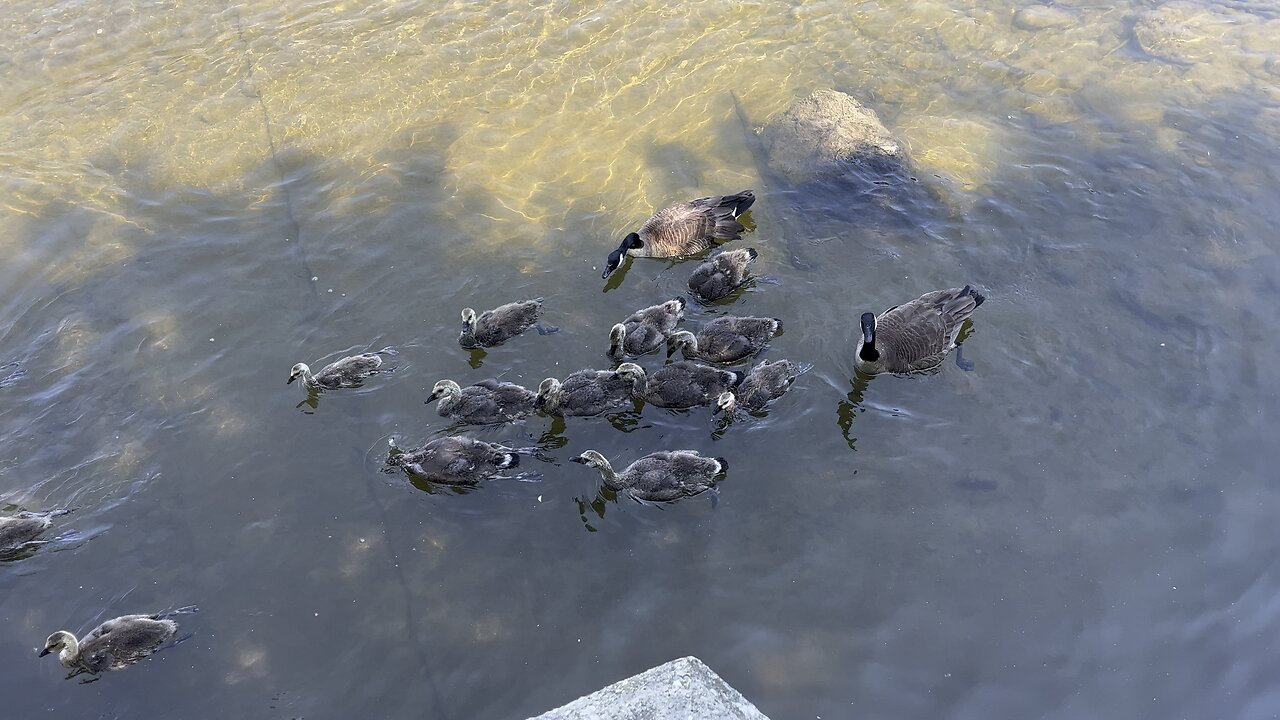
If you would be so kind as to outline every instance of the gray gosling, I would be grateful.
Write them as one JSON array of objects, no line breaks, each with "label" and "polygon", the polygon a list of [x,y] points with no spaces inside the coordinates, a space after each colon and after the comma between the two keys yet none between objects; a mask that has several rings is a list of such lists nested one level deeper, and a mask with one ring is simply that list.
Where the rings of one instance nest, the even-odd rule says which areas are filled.
[{"label": "gray gosling", "polygon": [[63,514],[70,511],[43,513],[22,512],[12,516],[0,517],[0,557],[15,553],[30,546],[40,544],[36,539],[53,525],[52,516]]},{"label": "gray gosling", "polygon": [[608,356],[616,361],[628,356],[634,357],[644,355],[658,350],[684,317],[685,299],[677,297],[664,303],[639,310],[611,328]]},{"label": "gray gosling", "polygon": [[[543,300],[540,298],[526,301],[509,303],[484,312],[477,317],[476,311],[469,307],[462,309],[463,327],[459,337],[459,343],[464,348],[470,349],[488,347],[498,345],[520,334],[537,323],[543,311]],[[547,332],[554,332],[554,328],[548,328]]]},{"label": "gray gosling", "polygon": [[377,352],[345,357],[325,366],[317,373],[313,374],[306,363],[297,363],[292,367],[287,383],[288,385],[301,377],[303,386],[309,390],[318,390],[360,387],[365,379],[379,371],[383,364],[382,354],[393,355],[396,351],[389,347]]},{"label": "gray gosling", "polygon": [[624,256],[664,258],[695,254],[711,249],[719,243],[738,239],[745,228],[735,219],[755,202],[755,196],[751,190],[745,190],[734,195],[702,198],[664,208],[645,221],[638,230],[625,236],[618,248],[609,254],[601,278],[607,278],[620,266]]},{"label": "gray gosling", "polygon": [[634,383],[615,371],[597,370],[582,370],[570,374],[562,384],[557,378],[546,378],[539,387],[534,405],[549,415],[570,416],[593,416],[607,411],[629,401]]},{"label": "gray gosling", "polygon": [[727,470],[727,461],[723,458],[709,458],[690,450],[664,451],[647,455],[635,461],[620,473],[614,471],[609,461],[600,452],[589,450],[571,460],[599,470],[605,486],[613,491],[641,501],[658,502],[669,502],[698,495],[713,488],[717,481]]},{"label": "gray gosling", "polygon": [[799,376],[812,368],[811,364],[799,364],[784,360],[770,362],[766,360],[760,363],[750,371],[736,390],[723,392],[716,401],[717,412],[722,412],[728,417],[733,417],[735,410],[739,408],[751,413],[760,412],[772,401],[780,397],[788,391]]},{"label": "gray gosling", "polygon": [[689,279],[688,286],[692,294],[701,302],[709,303],[726,297],[747,281],[748,265],[759,255],[753,247],[737,250],[720,252],[699,265]]},{"label": "gray gosling", "polygon": [[617,370],[618,375],[632,383],[632,394],[649,404],[664,408],[683,409],[711,404],[721,393],[734,387],[742,380],[742,374],[687,361],[678,361],[663,366],[651,376],[647,376],[643,368],[633,363],[623,363]]},{"label": "gray gosling", "polygon": [[[984,296],[967,284],[962,288],[933,291],[902,305],[895,306],[877,316],[869,312],[862,314],[860,321],[862,334],[856,347],[856,368],[863,372],[873,374],[882,372],[905,373],[930,370],[940,366],[948,352],[956,346],[955,341],[964,323],[985,300]],[[967,370],[973,368],[957,352],[957,366]]]},{"label": "gray gosling", "polygon": [[675,332],[668,340],[668,358],[678,350],[688,359],[700,359],[712,362],[731,363],[751,357],[762,351],[781,328],[782,322],[775,318],[723,316],[703,325],[696,335],[687,331]]},{"label": "gray gosling", "polygon": [[520,456],[506,448],[464,436],[449,436],[430,441],[416,450],[400,451],[394,447],[387,461],[390,465],[401,468],[408,473],[440,484],[474,486],[485,480],[500,478],[500,471],[518,466]]},{"label": "gray gosling", "polygon": [[179,626],[169,616],[196,611],[195,607],[187,607],[162,613],[128,615],[106,621],[93,630],[82,640],[78,640],[74,634],[63,629],[49,635],[39,656],[43,657],[57,651],[60,664],[73,671],[66,677],[70,678],[83,673],[95,674],[123,669],[140,661],[153,654],[176,637]]},{"label": "gray gosling", "polygon": [[522,386],[493,379],[487,379],[464,388],[454,381],[446,379],[436,382],[426,404],[439,400],[438,411],[439,415],[468,424],[481,425],[505,423],[520,419],[534,410],[535,394]]}]

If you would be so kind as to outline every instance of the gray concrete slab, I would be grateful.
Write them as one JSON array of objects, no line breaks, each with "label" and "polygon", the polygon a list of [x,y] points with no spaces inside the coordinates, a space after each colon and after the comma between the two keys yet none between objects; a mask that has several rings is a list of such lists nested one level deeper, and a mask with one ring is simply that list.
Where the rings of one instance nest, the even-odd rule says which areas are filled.
[{"label": "gray concrete slab", "polygon": [[690,656],[674,660],[618,682],[530,720],[769,720],[756,707],[697,658]]}]

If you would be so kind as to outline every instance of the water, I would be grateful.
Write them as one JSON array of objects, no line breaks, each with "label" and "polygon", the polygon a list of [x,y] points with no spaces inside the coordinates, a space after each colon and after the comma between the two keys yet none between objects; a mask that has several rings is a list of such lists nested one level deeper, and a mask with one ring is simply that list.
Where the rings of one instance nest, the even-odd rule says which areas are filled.
[{"label": "water", "polygon": [[[1189,65],[1156,60],[1133,39],[1134,23],[1155,4],[1059,3],[1071,26],[1028,32],[1010,23],[1022,3],[582,3],[251,2],[10,0],[0,12],[0,503],[11,509],[81,508],[58,525],[79,535],[0,570],[0,688],[10,717],[524,718],[673,657],[696,653],[774,718],[1262,718],[1276,715],[1277,565],[1275,447],[1280,129],[1277,19],[1249,3],[1175,5],[1208,14]],[[440,377],[469,383],[493,375],[524,384],[604,363],[607,327],[634,309],[680,293],[692,265],[637,260],[607,293],[599,269],[617,239],[665,202],[752,187],[758,192],[748,244],[780,285],[757,284],[730,308],[787,322],[768,355],[816,364],[766,418],[717,433],[706,409],[680,414],[648,408],[633,427],[572,418],[539,468],[545,481],[430,493],[382,470],[388,437],[413,446],[446,426],[422,401]],[[763,180],[729,91],[757,124],[819,86],[854,93],[907,142],[925,193],[879,206],[809,199]],[[965,347],[975,371],[854,383],[851,347],[858,314],[970,281],[988,292]],[[183,622],[195,637],[141,667],[80,687],[33,651],[53,629],[86,630],[103,617],[195,603],[203,610]],[[566,459],[592,447],[622,463],[647,451],[684,446],[730,459],[718,508],[698,499],[664,509],[595,503],[597,475]],[[461,309],[544,295],[556,336],[528,335],[487,353],[475,370],[455,341]],[[285,380],[291,365],[395,344],[400,370],[308,407]],[[552,428],[541,418],[477,436],[523,446]]]}]

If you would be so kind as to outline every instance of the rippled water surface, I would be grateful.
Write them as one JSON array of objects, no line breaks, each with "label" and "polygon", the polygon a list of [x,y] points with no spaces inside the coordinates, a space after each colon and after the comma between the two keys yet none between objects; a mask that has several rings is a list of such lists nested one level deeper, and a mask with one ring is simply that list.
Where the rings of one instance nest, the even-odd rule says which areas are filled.
[{"label": "rippled water surface", "polygon": [[[8,717],[524,718],[678,655],[697,654],[774,718],[1265,718],[1280,712],[1277,428],[1280,14],[1263,2],[1057,2],[1049,12],[1020,0],[887,2],[265,2],[7,0],[0,14],[0,512],[79,507],[58,522],[62,540],[0,570],[0,688]],[[633,425],[575,419],[557,429],[545,418],[476,435],[515,446],[549,436],[540,483],[496,483],[462,495],[381,472],[389,437],[414,446],[447,426],[423,400],[438,378],[524,382],[604,364],[607,327],[633,310],[682,292],[691,264],[638,260],[606,287],[599,269],[616,240],[663,203],[749,188],[758,192],[746,245],[759,249],[760,282],[727,309],[786,321],[769,354],[816,365],[763,419],[720,430],[704,409],[679,414],[648,407]],[[782,184],[760,165],[752,131],[803,94],[830,86],[871,106],[910,150],[914,188],[819,193]],[[857,314],[970,281],[988,293],[965,345],[972,373],[948,365],[932,377],[856,379],[851,364]],[[86,630],[102,617],[196,603],[203,611],[182,621],[194,637],[139,667],[82,687],[33,651],[53,629]],[[567,459],[591,447],[624,462],[650,450],[688,447],[730,459],[717,507],[701,499],[663,508],[596,502],[597,475]],[[459,310],[540,295],[558,335],[529,334],[475,359],[456,345]],[[290,365],[394,344],[398,371],[310,406],[286,379]]]}]

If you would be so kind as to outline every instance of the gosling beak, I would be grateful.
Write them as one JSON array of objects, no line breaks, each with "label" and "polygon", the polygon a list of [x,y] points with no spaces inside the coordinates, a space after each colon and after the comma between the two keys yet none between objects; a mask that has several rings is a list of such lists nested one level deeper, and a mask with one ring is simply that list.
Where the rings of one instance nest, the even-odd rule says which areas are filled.
[{"label": "gosling beak", "polygon": [[296,375],[292,375],[288,378],[287,383],[287,385],[292,383],[297,377]]},{"label": "gosling beak", "polygon": [[433,392],[427,399],[423,404],[429,404],[438,399],[440,394]]},{"label": "gosling beak", "polygon": [[49,648],[45,648],[38,653],[38,657],[43,657],[48,655],[52,652]]},{"label": "gosling beak", "polygon": [[537,396],[534,401],[534,408],[542,408],[545,403],[545,398],[542,396]]},{"label": "gosling beak", "polygon": [[583,464],[587,464],[587,460],[581,456],[576,456],[572,458],[571,457],[571,461],[576,463]]}]

